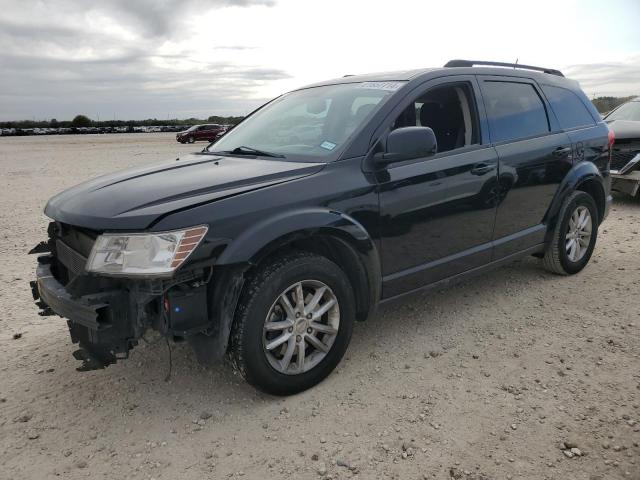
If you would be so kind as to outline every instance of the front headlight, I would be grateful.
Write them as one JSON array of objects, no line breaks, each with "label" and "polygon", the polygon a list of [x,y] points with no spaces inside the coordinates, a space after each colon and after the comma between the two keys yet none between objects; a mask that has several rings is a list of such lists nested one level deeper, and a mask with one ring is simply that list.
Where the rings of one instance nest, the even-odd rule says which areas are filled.
[{"label": "front headlight", "polygon": [[96,240],[87,263],[87,270],[91,272],[113,275],[134,275],[149,276],[170,274],[183,263],[198,245],[208,230],[208,226],[199,226],[183,230],[158,233],[122,234],[107,233],[99,236]]}]

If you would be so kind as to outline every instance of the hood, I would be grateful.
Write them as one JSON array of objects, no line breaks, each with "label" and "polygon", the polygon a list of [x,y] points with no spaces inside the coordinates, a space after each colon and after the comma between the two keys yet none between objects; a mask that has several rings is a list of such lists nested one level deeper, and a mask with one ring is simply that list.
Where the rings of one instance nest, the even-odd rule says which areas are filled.
[{"label": "hood", "polygon": [[640,121],[618,120],[614,120],[609,122],[606,122],[611,130],[615,133],[615,139],[627,139],[640,138]]},{"label": "hood", "polygon": [[324,163],[309,163],[241,157],[224,157],[199,154],[191,154],[179,160],[149,167],[126,170],[94,179],[71,188],[51,198],[45,209],[45,215],[57,221],[94,230],[139,230],[148,228],[155,220],[173,211],[183,209],[314,174],[323,168]]}]

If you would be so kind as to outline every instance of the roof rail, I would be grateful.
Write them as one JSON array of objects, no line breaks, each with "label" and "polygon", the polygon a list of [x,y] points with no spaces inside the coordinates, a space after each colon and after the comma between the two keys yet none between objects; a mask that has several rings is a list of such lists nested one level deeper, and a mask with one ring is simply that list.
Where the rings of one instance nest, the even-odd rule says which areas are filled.
[{"label": "roof rail", "polygon": [[564,77],[564,75],[558,70],[526,65],[510,63],[486,61],[477,61],[456,59],[448,62],[443,67],[472,67],[476,65],[506,67],[538,71],[545,73]]}]

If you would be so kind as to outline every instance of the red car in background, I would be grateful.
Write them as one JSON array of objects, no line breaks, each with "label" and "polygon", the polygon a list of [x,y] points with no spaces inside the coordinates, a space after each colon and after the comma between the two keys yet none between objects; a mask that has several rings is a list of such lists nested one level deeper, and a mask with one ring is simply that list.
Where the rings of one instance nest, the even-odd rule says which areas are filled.
[{"label": "red car in background", "polygon": [[193,143],[196,141],[203,141],[212,142],[227,132],[227,126],[216,124],[205,124],[203,125],[194,125],[185,131],[177,133],[176,140],[181,143]]}]

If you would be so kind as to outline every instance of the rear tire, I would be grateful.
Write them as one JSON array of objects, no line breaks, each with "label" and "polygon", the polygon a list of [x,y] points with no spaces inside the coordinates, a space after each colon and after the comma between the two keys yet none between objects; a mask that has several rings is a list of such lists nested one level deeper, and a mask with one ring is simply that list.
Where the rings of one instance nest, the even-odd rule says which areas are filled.
[{"label": "rear tire", "polygon": [[[290,395],[307,389],[317,384],[330,374],[344,355],[351,337],[355,315],[355,302],[352,288],[344,272],[334,263],[324,257],[306,252],[297,252],[272,259],[259,268],[245,286],[237,309],[231,334],[229,354],[234,368],[253,386],[267,393],[278,395]],[[302,291],[303,304],[297,304],[297,285]],[[322,306],[330,306],[326,312],[322,312]],[[313,314],[305,314],[307,306]],[[314,304],[316,292],[319,298]],[[286,341],[277,342],[286,336]]]},{"label": "rear tire", "polygon": [[568,275],[577,273],[585,267],[591,256],[596,243],[599,222],[598,211],[594,199],[588,194],[582,191],[575,191],[567,198],[560,211],[551,242],[547,245],[543,259],[543,263],[546,269],[554,273],[562,275]]}]

